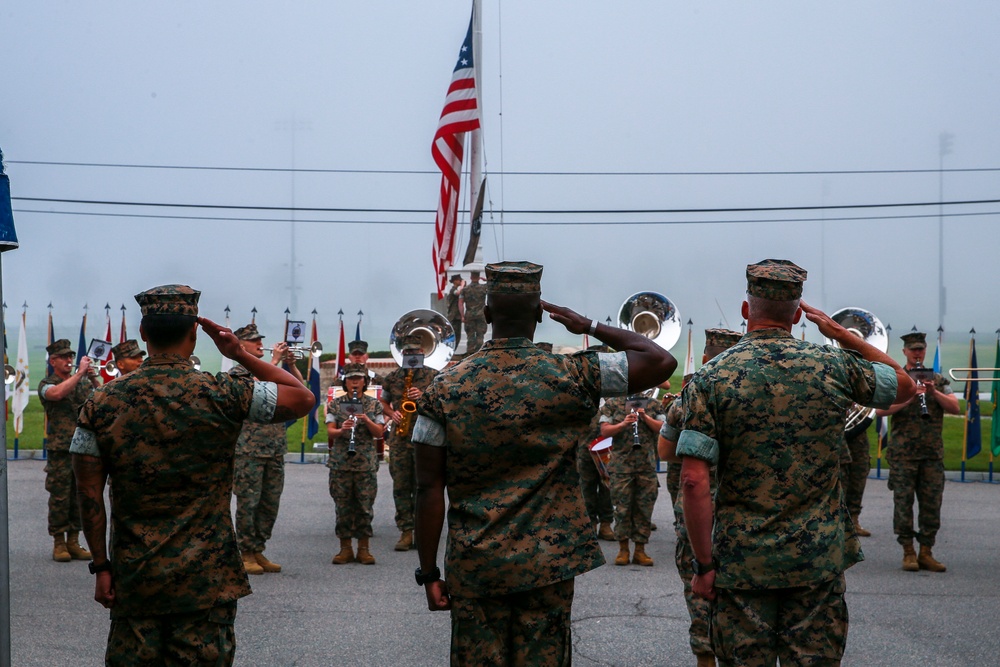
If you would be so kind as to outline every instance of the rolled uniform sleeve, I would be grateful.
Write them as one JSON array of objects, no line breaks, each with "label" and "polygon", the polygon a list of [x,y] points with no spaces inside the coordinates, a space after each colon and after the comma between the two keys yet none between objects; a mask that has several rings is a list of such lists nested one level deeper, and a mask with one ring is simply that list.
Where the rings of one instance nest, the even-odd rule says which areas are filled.
[{"label": "rolled uniform sleeve", "polygon": [[256,423],[270,423],[274,416],[275,409],[277,404],[277,383],[257,381],[253,383],[253,394],[247,420]]},{"label": "rolled uniform sleeve", "polygon": [[616,352],[614,353],[598,353],[599,367],[600,371],[601,397],[611,397],[626,396],[628,392],[628,360],[625,352]]},{"label": "rolled uniform sleeve", "polygon": [[443,426],[429,417],[422,415],[418,415],[413,428],[412,442],[438,447],[442,447],[446,446],[445,433]]},{"label": "rolled uniform sleeve", "polygon": [[97,444],[96,435],[91,431],[85,428],[77,427],[74,433],[69,450],[71,454],[77,454],[97,457],[101,457]]},{"label": "rolled uniform sleeve", "polygon": [[879,362],[873,362],[872,364],[875,374],[875,390],[870,407],[886,409],[892,404],[895,399],[898,388],[898,380],[895,372],[889,365]]},{"label": "rolled uniform sleeve", "polygon": [[711,465],[717,465],[719,457],[719,445],[716,437],[716,428],[714,416],[710,410],[707,395],[698,375],[683,390],[683,398],[685,410],[675,453],[681,457],[688,456],[706,461]]}]

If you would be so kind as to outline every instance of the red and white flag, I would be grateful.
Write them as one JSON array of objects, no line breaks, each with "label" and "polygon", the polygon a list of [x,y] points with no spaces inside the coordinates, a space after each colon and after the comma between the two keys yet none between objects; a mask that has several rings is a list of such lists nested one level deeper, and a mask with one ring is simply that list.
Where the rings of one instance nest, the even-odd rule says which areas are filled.
[{"label": "red and white flag", "polygon": [[461,176],[466,133],[481,128],[480,116],[473,58],[473,28],[474,10],[465,39],[462,44],[431,149],[432,155],[442,174],[439,205],[436,216],[433,258],[437,284],[438,297],[443,298],[447,282],[447,269],[454,264],[454,251]]}]

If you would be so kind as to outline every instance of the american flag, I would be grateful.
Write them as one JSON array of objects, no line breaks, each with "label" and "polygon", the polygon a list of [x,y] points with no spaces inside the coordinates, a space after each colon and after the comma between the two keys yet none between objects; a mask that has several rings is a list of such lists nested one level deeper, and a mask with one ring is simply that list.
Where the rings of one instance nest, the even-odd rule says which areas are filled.
[{"label": "american flag", "polygon": [[473,22],[470,18],[469,29],[460,50],[432,146],[432,155],[442,174],[440,189],[440,201],[436,217],[433,256],[439,298],[443,298],[447,282],[447,269],[454,263],[454,248],[465,137],[465,133],[481,128],[473,58]]}]

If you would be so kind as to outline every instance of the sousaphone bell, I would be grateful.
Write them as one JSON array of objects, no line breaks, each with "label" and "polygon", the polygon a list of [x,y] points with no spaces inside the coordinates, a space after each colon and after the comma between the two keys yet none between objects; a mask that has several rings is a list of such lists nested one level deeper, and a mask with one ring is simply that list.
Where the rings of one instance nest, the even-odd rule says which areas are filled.
[{"label": "sousaphone bell", "polygon": [[430,309],[416,309],[408,312],[398,319],[390,333],[390,351],[397,364],[403,365],[402,339],[411,335],[418,335],[421,339],[421,346],[424,356],[423,362],[425,366],[441,371],[448,363],[456,351],[455,335],[451,322],[443,315]]},{"label": "sousaphone bell", "polygon": [[618,310],[618,327],[638,333],[650,339],[661,347],[668,350],[676,344],[682,334],[682,325],[678,309],[670,299],[661,294],[650,291],[636,292],[626,299]]},{"label": "sousaphone bell", "polygon": [[[830,315],[831,319],[882,352],[887,352],[889,343],[888,335],[881,321],[870,311],[857,307],[847,307],[839,310]],[[845,421],[845,437],[852,438],[867,430],[875,416],[875,409],[857,404],[853,404],[847,413]],[[825,339],[828,345],[841,347],[836,341]]]}]

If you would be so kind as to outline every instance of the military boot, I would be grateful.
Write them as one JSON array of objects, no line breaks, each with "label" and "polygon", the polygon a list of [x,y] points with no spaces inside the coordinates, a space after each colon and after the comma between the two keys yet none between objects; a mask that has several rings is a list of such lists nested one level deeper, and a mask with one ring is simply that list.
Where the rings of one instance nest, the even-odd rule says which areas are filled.
[{"label": "military boot", "polygon": [[248,552],[243,552],[242,557],[244,567],[248,575],[260,575],[264,573],[264,570],[257,561],[254,553]]},{"label": "military boot", "polygon": [[402,531],[400,538],[393,549],[397,551],[407,551],[413,548],[413,531],[411,530]]},{"label": "military boot", "polygon": [[696,667],[717,667],[716,660],[714,654],[707,654],[703,653],[696,655],[697,660]]},{"label": "military boot", "polygon": [[264,553],[255,553],[255,559],[258,565],[262,568],[265,573],[280,573],[282,569],[280,565],[271,561],[262,554]]},{"label": "military boot", "polygon": [[855,531],[856,534],[861,537],[867,537],[871,536],[871,532],[861,526],[857,518],[854,518],[853,522]]},{"label": "military boot", "polygon": [[947,567],[933,557],[932,550],[930,546],[921,545],[917,559],[917,563],[920,569],[924,569],[933,572],[945,572]]},{"label": "military boot", "polygon": [[914,572],[919,570],[916,553],[912,544],[912,543],[902,545],[904,554],[902,564],[902,569],[905,571],[909,571]]},{"label": "military boot", "polygon": [[601,540],[608,541],[616,541],[614,533],[609,522],[601,521],[598,531],[598,536]]},{"label": "military boot", "polygon": [[334,564],[344,564],[354,562],[355,558],[353,552],[351,539],[347,538],[340,538],[340,551],[333,557],[332,562]]},{"label": "military boot", "polygon": [[629,544],[629,540],[621,540],[619,543],[620,549],[614,561],[615,565],[623,566],[628,564],[630,560]]},{"label": "military boot", "polygon": [[645,544],[641,543],[636,543],[632,559],[633,564],[644,566],[653,566],[655,561],[645,553]]},{"label": "military boot", "polygon": [[64,534],[58,534],[54,536],[54,546],[52,554],[53,560],[57,562],[70,562],[72,558],[67,548]]},{"label": "military boot", "polygon": [[366,565],[375,564],[375,559],[371,554],[369,550],[369,539],[365,537],[358,539],[357,561],[362,564]]},{"label": "military boot", "polygon": [[72,559],[81,560],[92,560],[92,556],[90,552],[82,547],[79,542],[78,532],[67,532],[66,548]]}]

